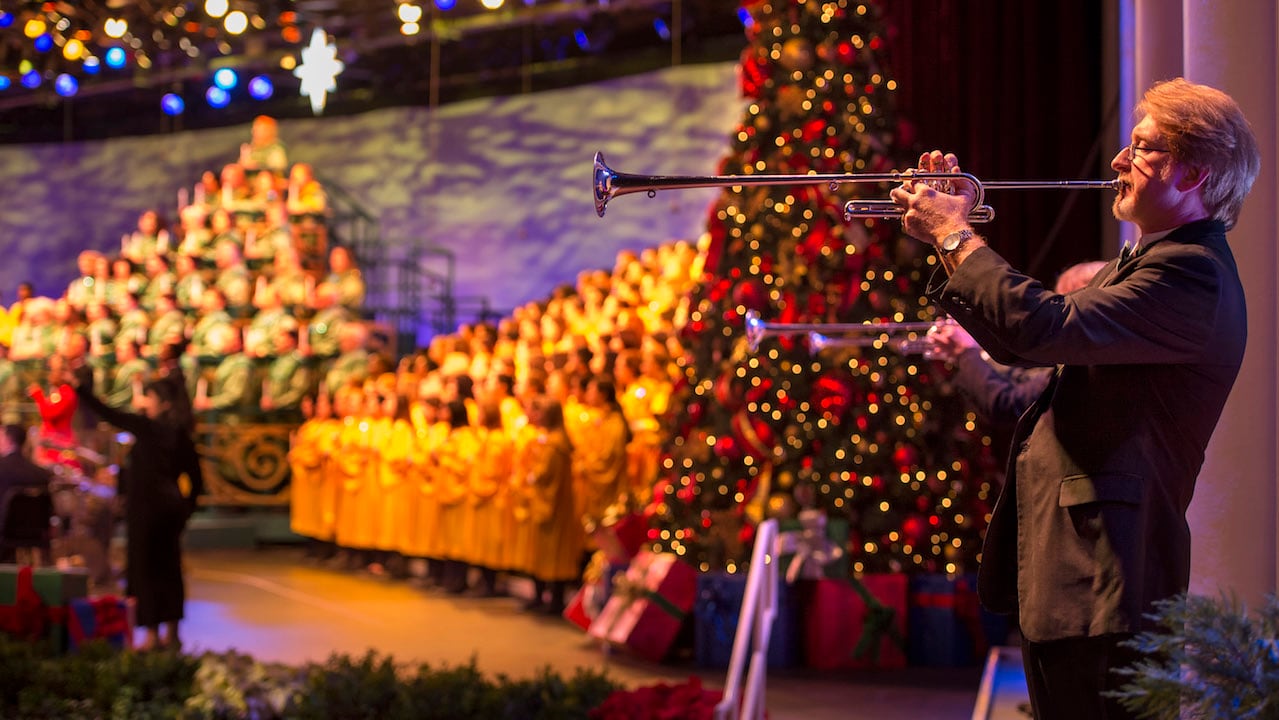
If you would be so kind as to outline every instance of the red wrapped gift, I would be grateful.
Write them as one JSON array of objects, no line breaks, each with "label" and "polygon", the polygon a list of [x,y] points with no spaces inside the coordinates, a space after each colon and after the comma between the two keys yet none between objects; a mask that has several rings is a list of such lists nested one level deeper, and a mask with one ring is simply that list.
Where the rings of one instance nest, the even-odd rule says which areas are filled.
[{"label": "red wrapped gift", "polygon": [[587,631],[591,636],[630,648],[638,656],[657,662],[665,656],[696,599],[696,570],[671,554],[656,554],[645,551],[636,556],[624,575],[619,575],[615,582],[613,595]]},{"label": "red wrapped gift", "polygon": [[907,579],[903,573],[885,573],[838,580],[822,579],[815,581],[805,617],[805,652],[808,666],[818,670],[875,668],[904,668],[907,662],[906,653]]},{"label": "red wrapped gift", "polygon": [[117,648],[133,648],[133,627],[132,610],[127,599],[110,595],[105,595],[93,598],[79,598],[71,601],[68,622],[72,649],[75,649],[87,641],[97,639],[105,640]]},{"label": "red wrapped gift", "polygon": [[626,564],[637,554],[647,539],[647,524],[643,516],[637,513],[629,513],[618,516],[607,516],[592,529],[591,536],[597,546],[605,555],[610,563]]}]

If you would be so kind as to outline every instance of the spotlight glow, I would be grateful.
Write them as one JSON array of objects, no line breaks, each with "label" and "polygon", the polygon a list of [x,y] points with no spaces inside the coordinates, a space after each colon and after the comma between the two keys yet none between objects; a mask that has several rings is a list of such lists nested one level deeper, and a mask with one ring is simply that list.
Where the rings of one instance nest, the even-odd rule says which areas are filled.
[{"label": "spotlight glow", "polygon": [[109,37],[117,39],[122,37],[127,32],[128,28],[127,21],[122,18],[112,18],[106,20],[104,24],[104,33]]},{"label": "spotlight glow", "polygon": [[271,97],[274,90],[272,82],[266,76],[260,75],[252,78],[248,84],[248,90],[251,97],[257,100],[264,100]]},{"label": "spotlight glow", "polygon": [[229,68],[221,68],[214,73],[213,77],[213,81],[216,86],[224,91],[228,91],[236,87],[238,83],[238,76],[236,72]]},{"label": "spotlight glow", "polygon": [[230,101],[230,95],[223,89],[214,85],[208,89],[206,93],[206,100],[211,107],[216,108],[222,108],[227,106]]},{"label": "spotlight glow", "polygon": [[226,17],[224,23],[225,28],[231,35],[238,35],[242,33],[247,29],[248,23],[247,15],[241,11],[237,10],[229,13]]},{"label": "spotlight glow", "polygon": [[55,92],[62,97],[72,97],[78,92],[78,81],[71,75],[64,73],[58,75],[55,80]]},{"label": "spotlight glow", "polygon": [[68,60],[76,60],[80,58],[84,51],[84,45],[79,39],[73,38],[68,40],[63,47],[63,56]]},{"label": "spotlight glow", "polygon": [[185,108],[184,100],[180,96],[173,93],[169,93],[162,96],[161,105],[162,112],[167,115],[174,116],[182,114]]},{"label": "spotlight glow", "polygon": [[206,0],[204,7],[206,14],[213,18],[219,18],[226,14],[229,8],[228,0]]},{"label": "spotlight glow", "polygon": [[402,23],[418,23],[422,16],[423,12],[420,6],[412,4],[403,4],[398,7],[397,13],[398,17]]},{"label": "spotlight glow", "polygon": [[126,51],[122,48],[117,46],[108,49],[105,54],[105,61],[108,67],[115,69],[123,68],[126,63],[127,59]]},{"label": "spotlight glow", "polygon": [[27,72],[22,75],[21,82],[23,86],[29,89],[34,89],[40,86],[42,79],[39,73],[33,70]]},{"label": "spotlight glow", "polygon": [[481,0],[481,3],[486,9],[493,10],[499,9],[503,4],[505,0]]}]

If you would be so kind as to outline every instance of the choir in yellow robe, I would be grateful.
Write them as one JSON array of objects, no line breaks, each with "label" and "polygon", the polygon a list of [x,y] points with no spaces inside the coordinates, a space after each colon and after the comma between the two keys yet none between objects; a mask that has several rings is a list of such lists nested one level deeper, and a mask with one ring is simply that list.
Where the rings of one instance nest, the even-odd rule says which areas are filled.
[{"label": "choir in yellow robe", "polygon": [[438,551],[433,557],[464,561],[463,553],[467,548],[463,533],[468,503],[470,472],[478,453],[478,441],[474,428],[468,425],[451,428],[447,441],[437,454],[438,466],[435,487],[439,513],[439,540]]},{"label": "choir in yellow robe", "polygon": [[339,426],[324,418],[316,417],[303,423],[294,434],[288,455],[291,474],[290,497],[290,529],[298,535],[320,540],[332,540],[332,518],[325,519],[325,490],[332,486],[326,482],[325,464],[332,449],[332,440],[330,436]]},{"label": "choir in yellow robe", "polygon": [[647,377],[641,377],[629,385],[618,399],[630,428],[632,438],[627,449],[628,458],[627,471],[630,492],[635,497],[646,497],[656,480],[662,447],[661,423],[657,419],[667,411],[672,386]]},{"label": "choir in yellow robe", "polygon": [[411,496],[415,509],[404,551],[406,555],[417,557],[442,558],[441,507],[438,498],[441,471],[438,458],[449,438],[450,428],[448,422],[438,421],[415,429],[415,440],[410,465],[410,484],[416,489]]},{"label": "choir in yellow robe", "polygon": [[[535,443],[542,433],[539,428],[527,423],[518,429],[513,439],[512,470],[510,481],[511,527],[504,557],[506,568],[523,574],[531,571],[533,548],[533,524],[530,519],[533,490],[532,475],[535,462]],[[570,520],[577,523],[571,506],[567,511]]]},{"label": "choir in yellow robe", "polygon": [[475,429],[478,450],[471,468],[468,501],[464,515],[464,536],[467,547],[461,559],[469,563],[491,569],[500,569],[505,562],[504,534],[509,524],[504,517],[510,512],[509,491],[513,449],[512,441],[500,427],[481,427]]},{"label": "choir in yellow robe", "polygon": [[414,443],[414,434],[407,419],[385,419],[385,437],[375,437],[375,446],[380,456],[378,470],[382,507],[376,547],[382,550],[401,552],[415,511],[414,496],[415,489],[409,482],[409,456]]},{"label": "choir in yellow robe", "polygon": [[572,461],[578,520],[597,521],[605,514],[605,510],[628,490],[627,469],[627,426],[622,414],[611,408],[591,408],[590,417],[578,431],[582,433],[583,441],[574,443]]},{"label": "choir in yellow robe", "polygon": [[335,474],[340,484],[340,488],[335,536],[336,543],[341,547],[367,549],[372,547],[372,530],[368,499],[376,491],[368,487],[374,480],[372,476],[370,420],[362,415],[348,415],[344,419],[334,453]]},{"label": "choir in yellow robe", "polygon": [[530,537],[527,572],[539,580],[549,582],[571,580],[578,578],[584,540],[582,525],[573,513],[574,505],[571,465],[572,452],[567,435],[560,429],[542,430],[531,444],[528,484],[530,489],[529,518]]}]

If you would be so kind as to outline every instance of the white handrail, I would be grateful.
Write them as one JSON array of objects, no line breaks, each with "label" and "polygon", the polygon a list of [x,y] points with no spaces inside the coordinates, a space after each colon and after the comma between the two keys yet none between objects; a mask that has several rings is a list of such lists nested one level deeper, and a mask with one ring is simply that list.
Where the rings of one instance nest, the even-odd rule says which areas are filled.
[{"label": "white handrail", "polygon": [[[769,638],[776,613],[777,591],[779,576],[777,560],[778,554],[778,522],[774,518],[763,522],[757,527],[753,552],[722,699],[715,707],[714,720],[761,720],[764,716],[764,700]],[[742,674],[748,655],[750,663],[744,693],[741,688]]]}]

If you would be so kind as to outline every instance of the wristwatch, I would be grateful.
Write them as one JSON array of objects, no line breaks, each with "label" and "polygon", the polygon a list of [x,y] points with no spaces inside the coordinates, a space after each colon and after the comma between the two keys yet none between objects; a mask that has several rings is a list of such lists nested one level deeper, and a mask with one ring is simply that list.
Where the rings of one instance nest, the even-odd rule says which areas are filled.
[{"label": "wristwatch", "polygon": [[938,246],[942,252],[949,253],[956,251],[967,241],[973,237],[974,233],[970,230],[965,228],[951,233],[943,237]]}]

